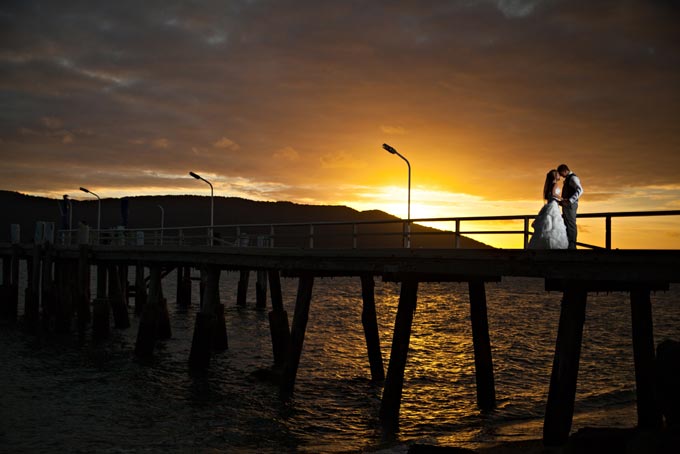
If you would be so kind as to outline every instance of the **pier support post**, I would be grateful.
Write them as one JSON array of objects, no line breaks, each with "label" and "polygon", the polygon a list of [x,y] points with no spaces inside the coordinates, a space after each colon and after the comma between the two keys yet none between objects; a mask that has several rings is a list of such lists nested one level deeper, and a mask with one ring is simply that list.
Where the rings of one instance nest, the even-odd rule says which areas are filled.
[{"label": "pier support post", "polygon": [[662,423],[661,414],[657,405],[654,387],[655,373],[655,353],[651,302],[649,289],[633,289],[630,294],[631,304],[633,348],[636,384],[638,427],[645,429],[655,429],[661,427]]},{"label": "pier support post", "polygon": [[162,297],[161,278],[161,269],[157,264],[150,266],[149,293],[147,301],[144,306],[139,323],[138,331],[135,349],[135,354],[139,357],[150,357],[153,353],[154,348],[158,337],[158,332],[160,313],[160,306]]},{"label": "pier support post", "polygon": [[551,377],[543,431],[543,443],[548,446],[562,445],[567,442],[571,428],[572,423],[584,323],[587,297],[587,292],[585,288],[577,283],[567,283],[563,295],[556,345]]},{"label": "pier support post", "polygon": [[191,291],[190,268],[179,265],[177,268],[177,284],[176,299],[177,305],[181,308],[186,309],[190,305],[191,299]]},{"label": "pier support post", "polygon": [[183,288],[182,290],[184,269],[181,265],[176,268],[176,304],[181,307],[185,306],[183,302]]},{"label": "pier support post", "polygon": [[53,325],[56,317],[56,294],[54,282],[53,271],[54,257],[53,250],[50,243],[45,243],[44,250],[40,283],[41,291],[42,327],[44,331],[49,331]]},{"label": "pier support post", "polygon": [[94,341],[101,341],[109,336],[110,328],[110,304],[107,293],[107,265],[103,263],[98,263],[97,266],[96,293],[96,297],[93,302],[92,321],[92,333]]},{"label": "pier support post", "polygon": [[74,267],[73,260],[63,260],[55,263],[56,304],[55,323],[55,332],[62,334],[66,334],[70,332],[74,303],[74,298],[73,294],[74,282],[77,281],[77,261]]},{"label": "pier support post", "polygon": [[308,319],[314,280],[314,276],[310,274],[302,274],[299,279],[297,294],[289,347],[283,373],[281,387],[281,396],[286,397],[292,395],[293,391],[302,350]]},{"label": "pier support post", "polygon": [[92,336],[94,341],[100,341],[108,338],[110,331],[110,312],[111,312],[109,299],[106,297],[101,298],[97,297],[93,302]]},{"label": "pier support post", "polygon": [[[110,302],[114,320],[114,327],[117,329],[127,329],[130,325],[126,301],[125,292],[125,286],[122,281],[122,277],[119,266],[114,264],[115,265],[109,265],[108,269]],[[127,279],[125,276],[125,282]]]},{"label": "pier support post", "polygon": [[489,410],[495,407],[495,388],[492,357],[488,325],[487,306],[485,291],[485,285],[482,280],[468,282],[469,287],[471,318],[472,331],[475,360],[475,373],[477,392],[477,400],[479,408],[483,410]]},{"label": "pier support post", "polygon": [[118,270],[120,282],[122,297],[122,301],[126,308],[126,313],[129,306],[129,292],[130,288],[129,277],[129,268],[127,264],[122,264],[118,266]]},{"label": "pier support post", "polygon": [[275,367],[281,367],[285,362],[290,340],[290,335],[287,312],[284,310],[280,279],[280,275],[278,270],[269,270],[268,274],[272,305],[272,309],[269,313],[270,330],[272,343],[274,362]]},{"label": "pier support post", "polygon": [[2,257],[2,285],[0,288],[0,316],[4,319],[9,318],[9,309],[11,273],[11,257],[7,256]]},{"label": "pier support post", "polygon": [[362,288],[362,297],[363,303],[361,320],[365,336],[372,380],[377,382],[385,379],[384,369],[380,344],[379,334],[375,304],[375,298],[374,291],[375,285],[373,276],[368,274],[364,274],[360,276]]},{"label": "pier support post", "polygon": [[147,301],[147,292],[146,287],[144,267],[143,263],[138,262],[136,266],[135,277],[135,315],[141,315],[143,311],[145,305]]},{"label": "pier support post", "polygon": [[172,333],[169,312],[167,303],[167,299],[164,295],[162,285],[162,279],[165,274],[162,273],[159,282],[159,287],[158,294],[159,292],[158,307],[158,314],[157,339],[164,340],[172,337]]},{"label": "pier support post", "polygon": [[411,278],[402,280],[400,296],[395,322],[395,326],[390,357],[380,409],[380,421],[384,432],[388,435],[397,433],[399,425],[399,415],[403,386],[405,368],[409,346],[413,318],[416,309],[418,285],[418,280]]},{"label": "pier support post", "polygon": [[32,334],[36,334],[38,331],[40,312],[40,283],[41,261],[41,246],[37,243],[33,249],[31,258],[27,266],[28,271],[27,280],[27,286],[25,298],[25,326],[27,331]]},{"label": "pier support post", "polygon": [[225,318],[225,308],[221,301],[219,290],[219,285],[221,270],[222,269],[216,268],[210,272],[215,275],[210,279],[215,282],[208,288],[212,292],[206,309],[212,312],[214,316],[213,322],[212,341],[212,347],[213,351],[221,352],[228,349],[228,336]]},{"label": "pier support post", "polygon": [[86,328],[92,319],[90,309],[90,274],[89,251],[89,246],[85,244],[80,244],[79,249],[77,295],[77,302],[76,306],[77,316],[77,327],[79,335],[83,336]]},{"label": "pier support post", "polygon": [[249,279],[250,271],[246,269],[241,269],[240,273],[237,290],[237,305],[241,307],[246,307],[247,294]]},{"label": "pier support post", "polygon": [[187,307],[191,305],[192,293],[191,267],[185,266],[183,274],[183,291],[184,289],[183,302]]},{"label": "pier support post", "polygon": [[257,270],[256,291],[256,309],[266,309],[267,297],[267,270]]},{"label": "pier support post", "polygon": [[19,279],[20,257],[20,250],[18,245],[12,245],[11,269],[11,273],[9,293],[9,299],[7,313],[9,319],[13,320],[17,320],[19,297]]},{"label": "pier support post", "polygon": [[214,266],[209,266],[205,272],[205,286],[201,308],[200,312],[197,313],[190,354],[189,359],[189,367],[194,370],[206,370],[209,366],[212,351],[215,345],[216,319],[216,307],[219,303],[219,285],[220,269]]},{"label": "pier support post", "polygon": [[19,259],[17,246],[13,246],[12,256],[3,257],[3,277],[1,301],[0,302],[1,309],[0,313],[3,319],[15,321],[17,317],[18,307],[18,261]]},{"label": "pier support post", "polygon": [[213,338],[213,350],[219,352],[224,351],[228,349],[228,337],[225,316],[225,306],[220,302],[218,294],[217,303],[214,308],[215,320],[215,324]]},{"label": "pier support post", "polygon": [[96,298],[107,298],[107,269],[105,264],[99,263],[97,266],[96,292]]}]

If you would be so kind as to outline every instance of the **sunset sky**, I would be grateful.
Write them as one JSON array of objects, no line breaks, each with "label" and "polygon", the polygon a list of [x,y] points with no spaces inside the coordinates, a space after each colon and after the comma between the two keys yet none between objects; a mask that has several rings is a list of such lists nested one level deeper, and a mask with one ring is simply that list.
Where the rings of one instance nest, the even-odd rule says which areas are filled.
[{"label": "sunset sky", "polygon": [[585,190],[579,212],[680,209],[680,6],[675,0],[562,1],[558,0],[348,1],[55,1],[4,1],[0,7],[0,189],[54,197],[89,197],[77,189],[85,185],[102,196],[209,193],[207,185],[188,176],[190,169],[213,181],[217,195],[316,204],[342,204],[358,209],[378,209],[406,217],[406,164],[380,147],[387,142],[408,158],[412,166],[412,217],[535,214],[541,206],[541,190],[546,172],[564,161],[580,176]]}]

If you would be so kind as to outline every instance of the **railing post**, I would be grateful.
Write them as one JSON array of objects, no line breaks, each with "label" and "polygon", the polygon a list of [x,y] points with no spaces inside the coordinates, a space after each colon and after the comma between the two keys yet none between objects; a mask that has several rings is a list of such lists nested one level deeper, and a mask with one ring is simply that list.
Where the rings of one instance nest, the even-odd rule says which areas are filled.
[{"label": "railing post", "polygon": [[271,248],[275,247],[274,246],[275,229],[274,225],[271,225],[270,228],[270,238],[269,247]]},{"label": "railing post", "polygon": [[455,222],[455,231],[456,229],[455,238],[455,248],[458,249],[460,248],[460,219],[456,219]]},{"label": "railing post", "polygon": [[353,228],[352,239],[353,237],[352,244],[352,248],[355,249],[357,248],[357,244],[358,240],[357,238],[358,232],[358,228],[357,224],[353,224],[352,226]]},{"label": "railing post", "polygon": [[608,251],[609,250],[611,249],[611,219],[612,221],[611,215],[607,215],[605,219],[605,247]]},{"label": "railing post", "polygon": [[524,222],[523,245],[524,249],[526,249],[528,245],[529,239],[529,219],[528,217],[524,217]]},{"label": "railing post", "polygon": [[314,248],[314,225],[312,224],[310,224],[309,229],[309,248],[312,249]]},{"label": "railing post", "polygon": [[405,224],[405,245],[406,249],[411,247],[411,242],[410,231],[411,227],[410,218]]}]

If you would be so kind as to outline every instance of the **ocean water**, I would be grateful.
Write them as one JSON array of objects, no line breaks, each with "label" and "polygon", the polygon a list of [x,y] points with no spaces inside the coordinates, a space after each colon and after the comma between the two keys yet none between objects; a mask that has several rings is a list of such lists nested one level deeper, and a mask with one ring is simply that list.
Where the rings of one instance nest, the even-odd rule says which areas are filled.
[{"label": "ocean water", "polygon": [[[409,443],[424,442],[473,448],[496,442],[540,438],[559,316],[561,293],[544,291],[541,279],[506,278],[500,283],[487,284],[487,299],[498,408],[484,413],[477,408],[467,283],[421,283],[406,370],[399,431],[395,439],[384,439],[377,423],[382,386],[372,383],[361,322],[361,291],[359,278],[316,278],[305,340],[293,398],[283,401],[276,385],[258,373],[273,363],[267,311],[256,310],[253,274],[247,308],[235,307],[238,273],[222,273],[221,290],[229,339],[229,350],[215,355],[207,374],[191,374],[187,366],[198,296],[197,283],[193,289],[194,304],[185,312],[175,305],[174,273],[162,281],[171,316],[173,338],[158,343],[153,359],[139,362],[133,354],[139,320],[131,314],[132,328],[112,331],[110,339],[100,344],[78,340],[77,336],[27,335],[17,325],[0,325],[0,422],[0,452],[158,452],[241,453],[404,452]],[[628,293],[589,295],[572,432],[583,426],[632,427],[636,422],[634,375]],[[674,286],[671,291],[652,294],[655,342],[680,336],[680,290]],[[384,365],[388,364],[399,290],[398,284],[376,281],[376,304]],[[297,279],[282,279],[284,305],[292,322]]]}]

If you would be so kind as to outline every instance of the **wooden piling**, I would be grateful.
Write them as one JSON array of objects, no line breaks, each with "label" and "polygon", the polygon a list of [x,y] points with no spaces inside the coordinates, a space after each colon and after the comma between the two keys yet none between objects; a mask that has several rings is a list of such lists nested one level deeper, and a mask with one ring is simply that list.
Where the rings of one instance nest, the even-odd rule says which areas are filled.
[{"label": "wooden piling", "polygon": [[73,261],[69,260],[56,261],[55,268],[56,300],[55,327],[55,332],[62,334],[66,334],[70,332],[71,326],[71,319],[73,311],[73,300],[72,291],[74,278],[74,266]]},{"label": "wooden piling", "polygon": [[110,333],[110,303],[108,297],[96,297],[93,302],[92,329],[92,334],[93,340],[97,342],[108,338]]},{"label": "wooden piling", "polygon": [[34,334],[38,331],[40,311],[40,284],[41,262],[41,246],[37,243],[33,249],[32,254],[27,267],[28,271],[27,280],[27,286],[25,298],[25,308],[24,313],[25,327],[28,332]]},{"label": "wooden piling", "polygon": [[237,290],[237,305],[242,307],[246,307],[247,294],[249,279],[250,271],[246,269],[241,269],[240,273]]},{"label": "wooden piling", "polygon": [[403,387],[405,366],[409,347],[412,323],[417,303],[418,280],[412,278],[408,278],[402,281],[400,296],[395,323],[391,352],[379,414],[381,425],[386,434],[393,434],[398,431],[399,423],[399,414]]},{"label": "wooden piling", "polygon": [[469,287],[471,318],[475,363],[477,394],[477,400],[479,408],[483,410],[489,410],[495,407],[495,389],[492,357],[488,325],[487,306],[484,281],[479,280],[468,282]]},{"label": "wooden piling", "polygon": [[108,266],[109,288],[109,300],[114,320],[114,327],[117,329],[125,329],[130,326],[129,317],[126,300],[124,293],[125,286],[122,281],[123,279],[128,280],[122,276],[118,265],[113,264]]},{"label": "wooden piling", "polygon": [[107,265],[100,263],[97,266],[96,292],[96,298],[100,299],[107,297]]},{"label": "wooden piling", "polygon": [[9,318],[9,308],[11,273],[11,256],[2,256],[2,284],[0,287],[0,316],[3,320]]},{"label": "wooden piling", "polygon": [[191,279],[191,272],[190,267],[177,266],[177,290],[176,297],[177,305],[183,308],[187,308],[191,303],[191,288],[192,284]]},{"label": "wooden piling", "polygon": [[287,357],[284,367],[281,385],[281,395],[285,397],[292,395],[304,341],[312,294],[314,279],[313,275],[305,273],[301,275],[299,279],[297,295],[289,346]]},{"label": "wooden piling", "polygon": [[77,303],[76,307],[77,315],[77,328],[80,335],[84,335],[85,330],[92,318],[90,310],[90,274],[89,251],[89,246],[82,243],[79,247],[77,295]]},{"label": "wooden piling", "polygon": [[270,330],[272,343],[274,362],[275,367],[281,367],[285,363],[290,341],[290,335],[287,312],[284,310],[280,279],[280,275],[278,270],[269,270],[268,274],[272,306],[272,310],[269,313]]},{"label": "wooden piling", "polygon": [[183,275],[183,288],[184,292],[183,299],[183,304],[187,307],[191,305],[192,293],[191,267],[185,265]]},{"label": "wooden piling", "polygon": [[256,308],[261,309],[265,309],[267,301],[267,270],[257,270],[256,291]]},{"label": "wooden piling", "polygon": [[45,243],[44,248],[41,273],[40,284],[41,313],[42,325],[44,331],[49,331],[53,327],[56,316],[56,291],[54,283],[53,267],[54,261],[53,250],[50,243]]},{"label": "wooden piling", "polygon": [[199,299],[200,303],[198,307],[203,308],[204,300],[205,296],[205,292],[207,285],[207,271],[205,267],[200,268],[199,295],[200,293]]},{"label": "wooden piling", "polygon": [[161,340],[170,339],[172,336],[172,331],[168,307],[167,303],[167,299],[164,295],[162,285],[162,277],[167,274],[162,274],[159,283],[159,290],[158,288],[159,298],[157,304],[158,308],[157,312],[158,316],[157,335],[157,339]]},{"label": "wooden piling", "polygon": [[159,313],[160,299],[162,298],[161,277],[161,268],[157,265],[152,265],[150,268],[149,291],[148,298],[143,308],[139,323],[135,349],[135,353],[138,357],[145,358],[152,356],[156,342],[158,338],[158,330],[160,314]]},{"label": "wooden piling", "polygon": [[360,276],[362,289],[362,298],[363,304],[361,320],[365,336],[370,367],[372,380],[375,381],[383,381],[385,378],[384,369],[380,344],[379,334],[375,304],[375,298],[374,291],[375,285],[373,275],[365,274]]},{"label": "wooden piling", "polygon": [[583,330],[585,319],[587,292],[585,288],[577,282],[567,283],[564,290],[551,377],[543,431],[543,441],[546,446],[562,445],[567,442],[571,428],[572,423]]},{"label": "wooden piling", "polygon": [[8,319],[13,321],[17,320],[19,297],[19,279],[20,257],[20,251],[19,246],[15,244],[12,247],[12,253],[10,267],[10,272],[11,272],[9,284],[7,310],[6,314]]},{"label": "wooden piling", "polygon": [[12,256],[4,256],[2,259],[2,285],[0,288],[0,318],[7,320],[12,320],[16,319],[16,309],[13,309],[13,299],[12,295],[13,291],[12,282]]},{"label": "wooden piling", "polygon": [[638,426],[644,429],[656,429],[662,426],[662,417],[657,404],[654,387],[655,353],[651,302],[649,289],[638,288],[632,290],[630,294],[632,322],[632,334],[635,370]]},{"label": "wooden piling", "polygon": [[122,301],[126,308],[130,307],[129,306],[129,293],[130,289],[129,276],[129,268],[126,262],[118,265],[118,271],[121,289]]},{"label": "wooden piling", "polygon": [[224,351],[228,349],[228,337],[225,316],[225,308],[224,304],[218,302],[214,308],[215,318],[215,322],[213,338],[213,350],[219,352]]},{"label": "wooden piling", "polygon": [[3,256],[2,259],[2,279],[3,277],[2,284],[3,286],[9,284],[11,280],[11,257],[9,256]]},{"label": "wooden piling", "polygon": [[147,301],[147,293],[145,277],[144,265],[141,261],[136,264],[135,277],[135,315],[141,315],[144,307]]},{"label": "wooden piling", "polygon": [[209,366],[210,361],[215,343],[216,321],[216,308],[219,303],[219,286],[220,268],[213,266],[208,266],[204,273],[206,277],[202,304],[201,309],[197,314],[189,359],[189,367],[193,370],[206,370]]}]

